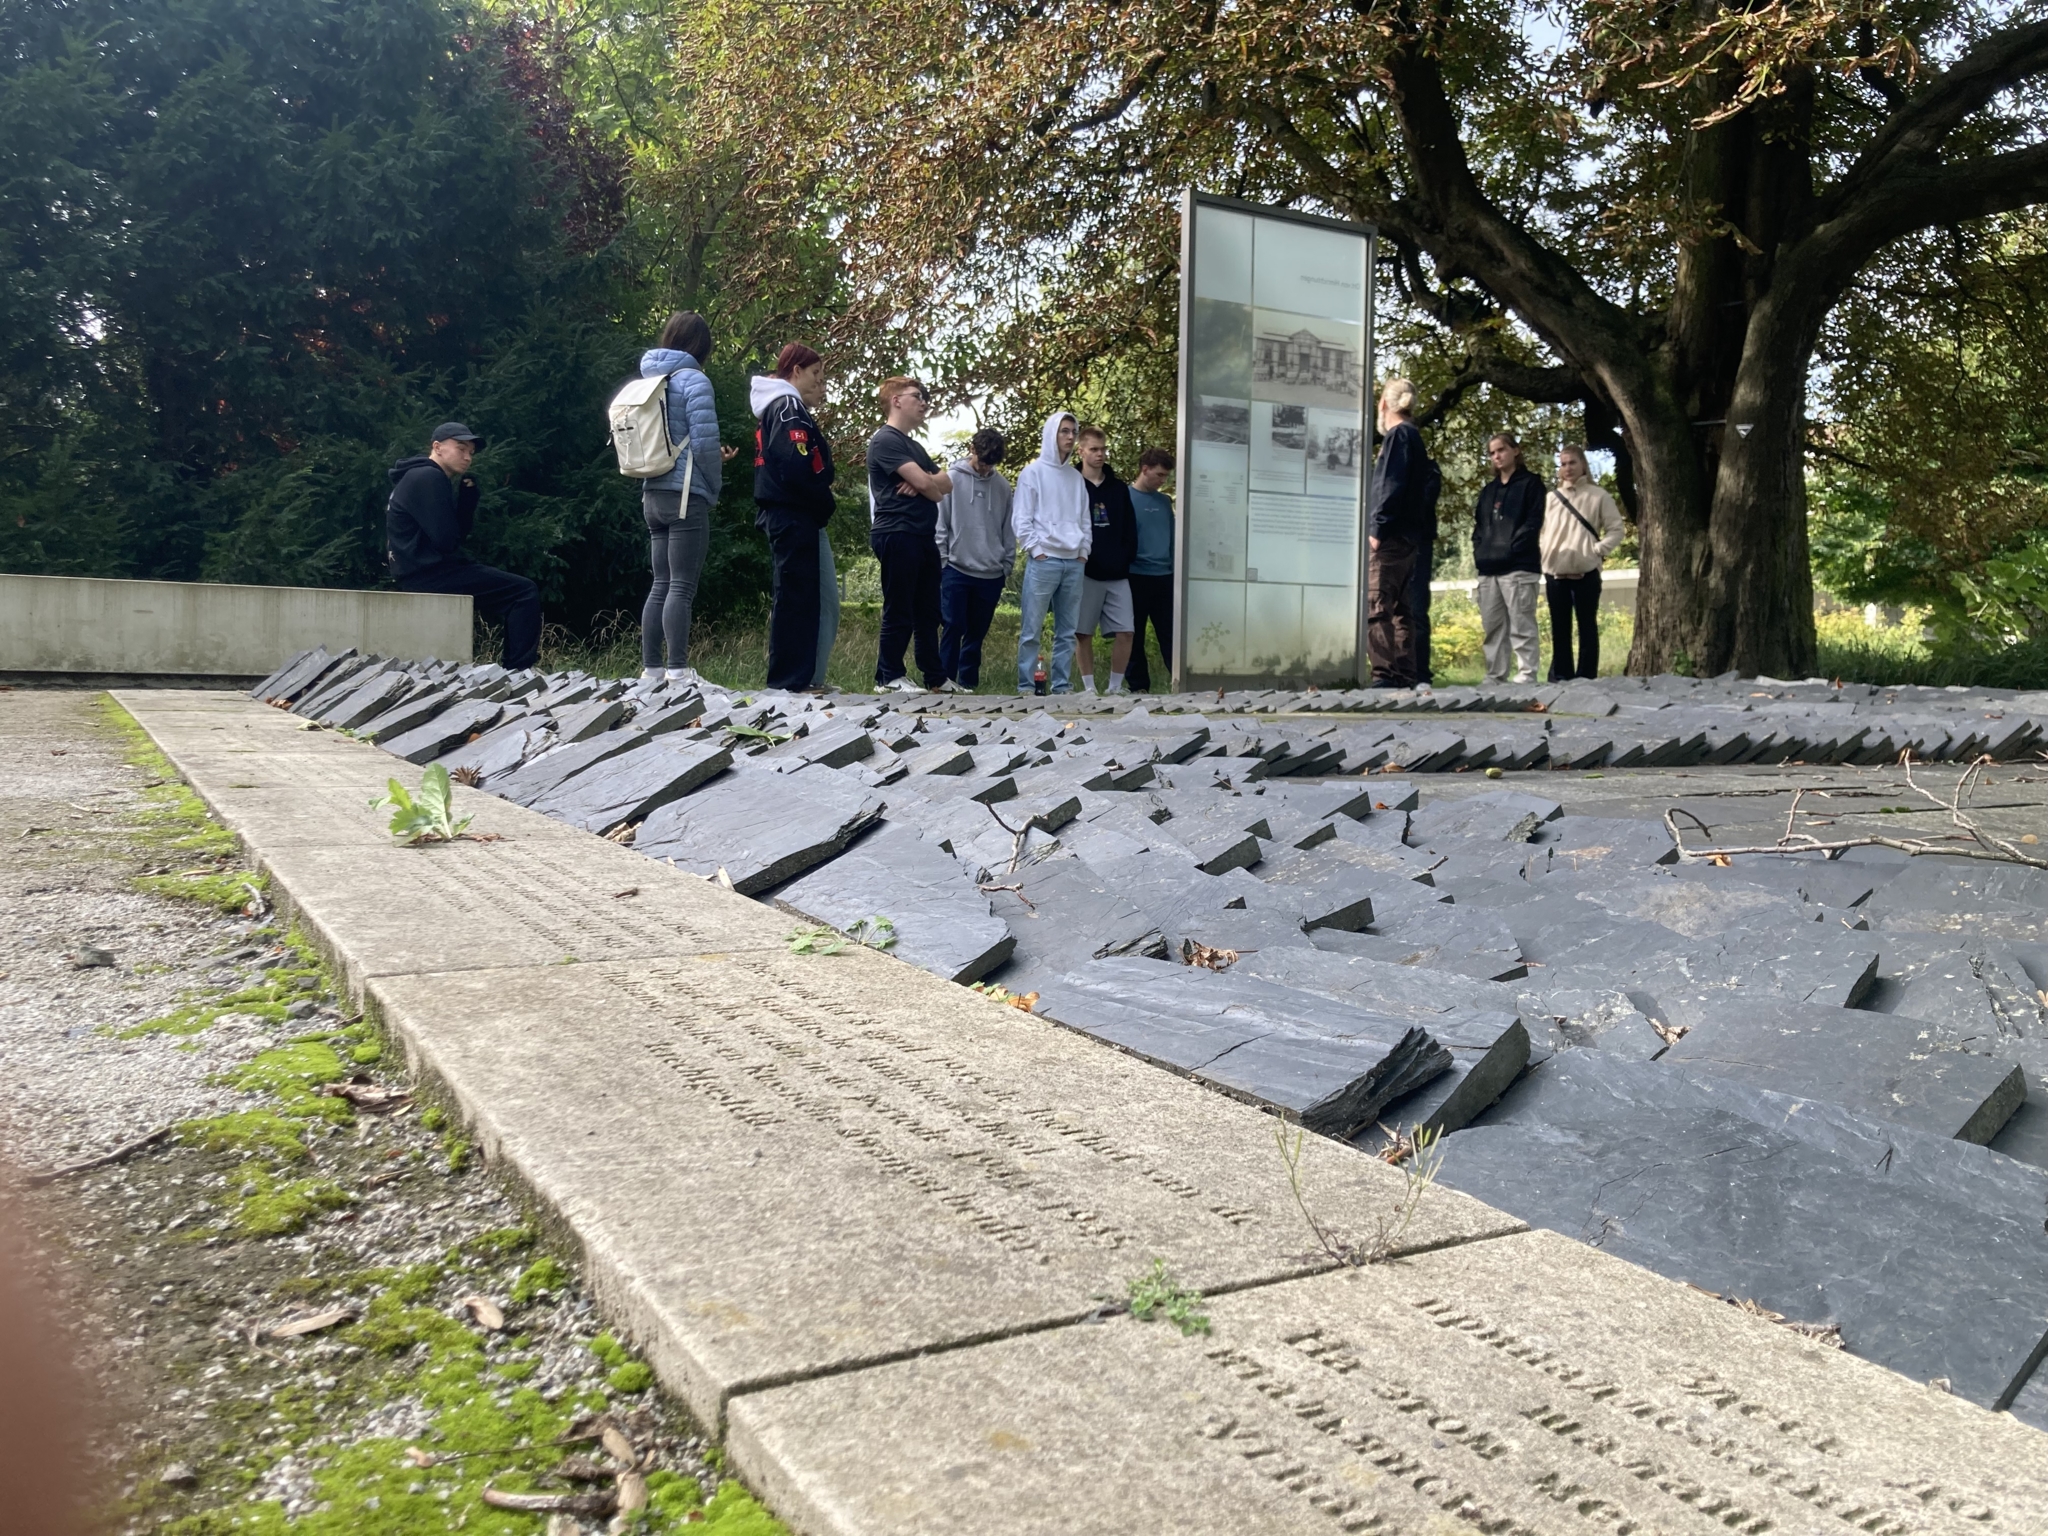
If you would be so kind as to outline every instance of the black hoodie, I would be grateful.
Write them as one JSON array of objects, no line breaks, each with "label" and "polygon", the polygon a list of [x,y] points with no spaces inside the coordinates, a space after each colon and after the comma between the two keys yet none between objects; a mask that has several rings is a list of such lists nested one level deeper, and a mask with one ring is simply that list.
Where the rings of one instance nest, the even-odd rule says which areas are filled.
[{"label": "black hoodie", "polygon": [[1497,576],[1518,572],[1540,572],[1540,540],[1546,497],[1542,480],[1525,468],[1517,468],[1504,484],[1497,476],[1490,476],[1478,494],[1473,540],[1476,570],[1480,576]]},{"label": "black hoodie", "polygon": [[399,578],[461,560],[460,546],[473,527],[479,492],[475,477],[467,474],[454,481],[429,455],[416,455],[400,461],[388,471],[393,488],[387,506],[387,554],[393,574]]},{"label": "black hoodie", "polygon": [[1093,542],[1083,569],[1086,577],[1098,581],[1112,581],[1127,578],[1137,549],[1137,524],[1128,486],[1106,463],[1101,484],[1084,481],[1089,499]]}]

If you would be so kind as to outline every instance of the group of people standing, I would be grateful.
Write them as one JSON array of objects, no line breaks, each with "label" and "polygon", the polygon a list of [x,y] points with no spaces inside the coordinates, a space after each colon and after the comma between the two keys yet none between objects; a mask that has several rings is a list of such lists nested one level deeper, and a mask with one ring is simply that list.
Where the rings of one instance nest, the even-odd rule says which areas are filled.
[{"label": "group of people standing", "polygon": [[[1019,552],[1025,554],[1016,683],[1020,693],[1068,692],[1077,653],[1084,689],[1095,692],[1093,638],[1098,631],[1111,641],[1108,692],[1150,687],[1142,645],[1148,625],[1165,652],[1171,645],[1173,506],[1161,489],[1174,461],[1161,449],[1146,450],[1136,482],[1127,485],[1107,463],[1106,434],[1063,411],[1046,419],[1039,455],[1020,472],[1014,490],[999,469],[1009,450],[1004,434],[984,427],[944,470],[916,438],[930,411],[929,393],[917,379],[897,375],[879,385],[876,402],[885,420],[869,440],[865,462],[871,513],[869,542],[879,565],[882,611],[874,680],[878,691],[920,691],[905,664],[914,663],[925,690],[971,693],[979,686],[984,642]],[[776,555],[767,686],[792,689],[821,687],[830,641],[823,623],[813,632],[809,619],[829,578],[830,547],[814,543],[831,513],[834,471],[829,448],[809,408],[821,397],[822,365],[807,347],[785,347],[773,377],[755,379],[757,517]],[[806,370],[815,370],[814,390],[777,388]],[[1050,662],[1042,654],[1046,618],[1054,626]]]},{"label": "group of people standing", "polygon": [[[1558,450],[1558,485],[1550,490],[1528,466],[1514,433],[1502,431],[1487,441],[1490,472],[1476,499],[1473,534],[1475,600],[1481,614],[1486,682],[1535,682],[1539,653],[1537,595],[1540,580],[1553,623],[1550,680],[1598,676],[1601,566],[1623,539],[1626,527],[1612,497],[1592,479],[1583,445],[1569,444]],[[1375,687],[1408,688],[1430,684],[1429,584],[1442,478],[1413,420],[1415,389],[1410,381],[1396,377],[1383,387],[1377,408],[1382,444],[1369,529],[1368,650]]]},{"label": "group of people standing", "polygon": [[[865,468],[883,605],[874,679],[877,691],[920,691],[905,669],[907,651],[928,691],[972,692],[979,686],[984,642],[1020,550],[1024,555],[1015,684],[1019,693],[1069,693],[1077,661],[1084,691],[1096,691],[1094,637],[1110,640],[1108,693],[1148,691],[1147,630],[1170,656],[1174,621],[1174,505],[1163,488],[1175,461],[1163,448],[1146,448],[1129,483],[1108,464],[1106,433],[1061,410],[1045,418],[1037,454],[1011,484],[999,470],[1009,450],[1002,432],[983,428],[944,470],[916,438],[930,411],[929,392],[914,377],[885,379],[876,396],[884,421],[868,441]],[[1536,604],[1539,579],[1548,599],[1553,633],[1551,680],[1598,675],[1601,565],[1625,534],[1616,503],[1591,477],[1582,446],[1559,450],[1557,486],[1546,490],[1511,432],[1488,441],[1490,473],[1475,502],[1473,548],[1487,681],[1534,682],[1539,655]],[[822,692],[839,622],[839,594],[828,527],[837,507],[832,447],[814,412],[824,403],[826,361],[812,348],[792,342],[750,387],[755,429],[754,499],[775,567],[765,683],[776,690]],[[687,677],[691,621],[725,466],[739,451],[721,444],[713,385],[704,370],[714,339],[701,314],[676,312],[640,361],[641,379],[660,379],[674,467],[641,483],[652,579],[642,612],[643,676]],[[1414,421],[1415,387],[1400,377],[1386,383],[1377,405],[1382,440],[1369,519],[1368,650],[1374,686],[1405,689],[1431,683],[1430,580],[1442,478]],[[479,495],[469,468],[482,440],[460,422],[437,427],[428,453],[394,465],[386,535],[393,573],[405,590],[472,593],[482,614],[505,621],[505,666],[536,664],[542,613],[535,583],[463,556]]]}]

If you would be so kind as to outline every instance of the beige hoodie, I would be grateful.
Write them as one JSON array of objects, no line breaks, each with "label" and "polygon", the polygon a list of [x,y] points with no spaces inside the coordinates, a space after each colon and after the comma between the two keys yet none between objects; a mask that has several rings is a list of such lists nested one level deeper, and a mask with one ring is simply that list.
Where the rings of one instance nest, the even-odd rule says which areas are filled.
[{"label": "beige hoodie", "polygon": [[[1620,513],[1610,494],[1588,477],[1580,480],[1568,491],[1561,485],[1550,488],[1540,538],[1540,557],[1543,573],[1558,577],[1578,577],[1599,569],[1607,556],[1621,543],[1626,530]],[[1600,535],[1597,541],[1580,520]]]}]

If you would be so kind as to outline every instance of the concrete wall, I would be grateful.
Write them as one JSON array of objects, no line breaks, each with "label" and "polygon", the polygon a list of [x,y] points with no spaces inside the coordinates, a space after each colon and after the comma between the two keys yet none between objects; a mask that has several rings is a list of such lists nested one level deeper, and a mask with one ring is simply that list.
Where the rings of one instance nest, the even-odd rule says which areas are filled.
[{"label": "concrete wall", "polygon": [[0,673],[33,678],[254,679],[267,674],[294,653],[323,643],[333,651],[348,647],[401,659],[472,659],[472,599],[467,596],[0,574]]}]

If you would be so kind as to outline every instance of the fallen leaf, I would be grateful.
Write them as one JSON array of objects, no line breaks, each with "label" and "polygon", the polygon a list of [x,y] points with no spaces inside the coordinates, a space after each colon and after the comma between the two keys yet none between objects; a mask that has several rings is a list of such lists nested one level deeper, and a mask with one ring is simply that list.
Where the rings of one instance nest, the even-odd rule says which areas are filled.
[{"label": "fallen leaf", "polygon": [[630,1439],[615,1424],[605,1423],[600,1434],[600,1442],[606,1452],[623,1465],[629,1467],[636,1465],[638,1461],[638,1452]]},{"label": "fallen leaf", "polygon": [[614,1496],[610,1491],[574,1494],[526,1494],[505,1492],[487,1486],[481,1493],[482,1502],[495,1508],[532,1513],[556,1513],[580,1516],[605,1516],[611,1514],[617,1505]]},{"label": "fallen leaf", "polygon": [[1189,938],[1184,938],[1181,950],[1181,957],[1184,964],[1220,972],[1227,969],[1242,957],[1239,951],[1209,946]]},{"label": "fallen leaf", "polygon": [[374,1113],[387,1112],[411,1102],[412,1096],[408,1091],[386,1088],[372,1083],[352,1081],[322,1085],[317,1091],[320,1095],[345,1099],[357,1108]]},{"label": "fallen leaf", "polygon": [[488,1298],[478,1293],[463,1297],[460,1304],[478,1324],[488,1331],[501,1331],[505,1325],[505,1318],[501,1308]]},{"label": "fallen leaf", "polygon": [[646,1508],[648,1503],[648,1490],[644,1477],[636,1471],[629,1470],[620,1474],[617,1483],[616,1495],[619,1512],[624,1514]]},{"label": "fallen leaf", "polygon": [[354,1308],[342,1307],[281,1323],[261,1330],[261,1336],[276,1339],[293,1338],[320,1331],[355,1320],[357,1314]]}]

